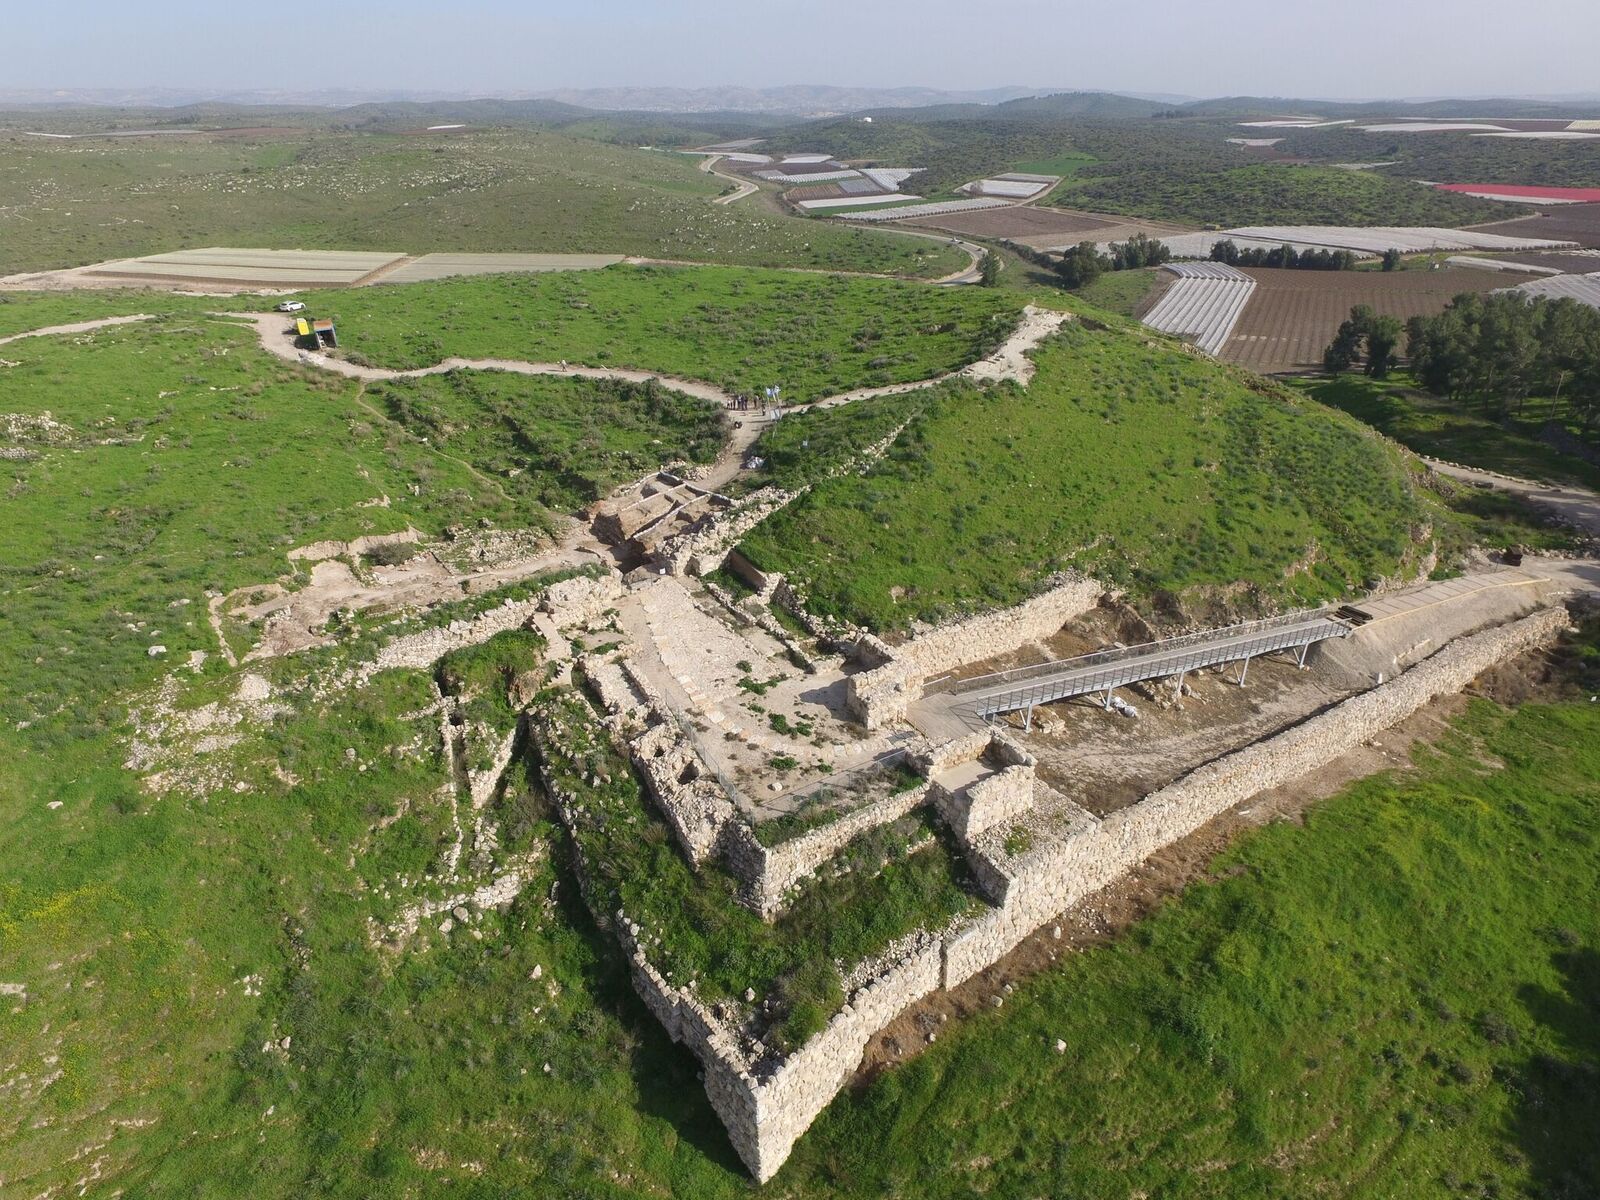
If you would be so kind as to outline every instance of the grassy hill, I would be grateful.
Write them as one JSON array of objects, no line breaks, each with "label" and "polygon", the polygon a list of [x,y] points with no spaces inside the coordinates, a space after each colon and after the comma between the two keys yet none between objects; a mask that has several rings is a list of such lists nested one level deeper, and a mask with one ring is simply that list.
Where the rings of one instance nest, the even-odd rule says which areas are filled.
[{"label": "grassy hill", "polygon": [[368,288],[310,300],[321,310],[338,312],[343,348],[356,360],[400,370],[430,365],[448,356],[556,361],[651,370],[749,391],[779,383],[790,402],[801,402],[863,386],[927,379],[986,355],[1012,330],[1020,313],[1020,301],[994,290],[929,288],[885,280],[765,272],[732,268],[616,267],[597,272],[493,277]]},{"label": "grassy hill", "polygon": [[1425,187],[1409,180],[1327,166],[1199,164],[1170,165],[1123,164],[1109,170],[1088,168],[1049,197],[1052,204],[1224,227],[1263,224],[1404,225],[1460,226],[1515,215],[1510,207]]},{"label": "grassy hill", "polygon": [[[445,888],[428,877],[453,837],[452,766],[438,750],[441,689],[500,736],[516,725],[506,683],[540,669],[541,639],[519,629],[426,670],[392,670],[361,691],[329,685],[338,669],[372,656],[380,634],[364,618],[340,622],[333,647],[228,669],[206,620],[207,594],[292,575],[291,546],[366,533],[530,526],[663,459],[709,457],[721,438],[715,410],[646,388],[468,373],[366,388],[270,358],[201,299],[102,293],[0,303],[0,330],[150,308],[158,321],[4,347],[5,482],[0,518],[0,982],[0,1074],[0,1171],[25,1195],[90,1185],[147,1196],[748,1196],[751,1189],[696,1081],[696,1066],[634,998],[613,942],[584,917],[569,845],[530,775],[484,809],[528,884],[515,902],[443,938],[435,912],[414,952],[396,953],[375,934]],[[775,1187],[795,1197],[1016,1193],[1027,1176],[1063,1194],[1122,1195],[1128,1184],[1211,1195],[1272,1194],[1288,1162],[1312,1190],[1366,1165],[1376,1180],[1522,1187],[1582,1170],[1593,1097],[1577,1086],[1594,1055],[1571,1011],[1592,984],[1594,854],[1594,712],[1581,704],[1474,717],[1457,763],[1338,802],[1311,830],[1274,826],[1225,862],[1227,882],[1199,889],[1121,947],[1076,957],[916,1064],[837,1104]],[[915,422],[891,462],[784,527],[783,545],[826,564],[839,514],[869,503],[851,604],[877,605],[906,553],[927,581],[916,605],[1003,600],[1102,523],[1118,541],[1079,557],[1097,571],[1127,553],[1138,585],[1243,576],[1312,592],[1393,561],[1418,510],[1390,449],[1313,405],[1250,392],[1240,376],[1142,338],[1081,328],[1044,351],[1034,390],[945,388],[783,421],[771,448],[778,477],[806,479],[907,419]],[[717,380],[745,378],[746,357],[781,363],[794,389],[832,387],[835,372],[944,370],[974,351],[1016,303],[989,294],[717,269],[482,281],[337,295],[342,327],[374,357],[434,354],[405,337],[433,314],[446,352],[629,357]],[[804,934],[831,954],[880,942],[944,866],[936,848],[903,872],[848,878],[821,892]],[[394,619],[406,632],[437,627],[533,592],[525,583]],[[618,889],[633,889],[663,841],[614,828]],[[226,707],[247,673],[276,686],[273,706],[234,721]],[[832,905],[840,890],[860,893],[872,920],[848,929]],[[1325,557],[1301,575],[1281,576],[1314,534]],[[752,919],[736,949],[771,951]],[[714,883],[678,872],[683,897]],[[726,942],[690,965],[719,968]]]},{"label": "grassy hill", "polygon": [[[956,612],[1017,602],[1053,571],[1071,566],[1142,593],[1247,582],[1279,601],[1304,602],[1336,595],[1416,559],[1418,532],[1433,520],[1429,503],[1418,495],[1398,454],[1356,423],[1182,351],[1114,330],[1095,330],[1071,324],[1037,353],[1038,373],[1029,388],[954,386],[909,402],[908,424],[886,459],[865,474],[834,478],[750,534],[743,550],[763,568],[783,571],[805,588],[814,607],[886,630]],[[832,413],[785,421],[768,441],[806,440]]]},{"label": "grassy hill", "polygon": [[61,141],[0,136],[0,274],[82,264],[173,249],[220,244],[293,248],[385,249],[399,251],[594,251],[678,260],[793,266],[939,277],[965,264],[965,257],[935,243],[787,218],[749,206],[711,206],[725,182],[699,171],[693,157],[628,148],[536,130],[489,130],[462,136],[308,131],[208,138]]}]

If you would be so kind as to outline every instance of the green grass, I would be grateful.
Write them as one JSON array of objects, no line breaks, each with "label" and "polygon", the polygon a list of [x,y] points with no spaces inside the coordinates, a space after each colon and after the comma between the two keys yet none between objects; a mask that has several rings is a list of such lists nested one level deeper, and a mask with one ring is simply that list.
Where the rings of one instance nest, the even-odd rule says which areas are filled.
[{"label": "green grass", "polygon": [[1328,166],[1265,164],[1232,167],[1198,164],[1165,167],[1130,163],[1102,173],[1084,171],[1051,193],[1050,204],[1145,216],[1221,228],[1262,224],[1394,225],[1456,225],[1504,217],[1509,206],[1490,204],[1374,173],[1344,170]]},{"label": "green grass", "polygon": [[1072,293],[1100,309],[1130,318],[1156,282],[1157,268],[1141,268],[1130,270],[1105,272],[1093,283]]},{"label": "green grass", "polygon": [[600,272],[497,277],[381,287],[341,293],[321,305],[338,313],[342,346],[353,359],[396,369],[431,365],[448,356],[575,362],[604,367],[629,367],[713,382],[731,390],[752,390],[778,383],[793,403],[862,386],[922,379],[954,369],[991,351],[1013,328],[1021,306],[1012,298],[989,289],[933,288],[882,280],[716,268],[613,267]]},{"label": "green grass", "polygon": [[492,489],[508,496],[520,510],[569,511],[589,505],[621,483],[673,462],[707,463],[715,459],[726,437],[722,412],[716,406],[652,384],[542,378],[498,372],[463,371],[372,385],[366,397],[413,437],[425,440],[437,454],[463,460],[493,478]]},{"label": "green grass", "polygon": [[0,293],[0,338],[48,327],[109,317],[142,314],[188,314],[197,316],[208,310],[238,307],[239,301],[220,298],[180,297],[156,291],[120,290],[101,291],[41,292]]},{"label": "green grass", "polygon": [[[588,382],[493,375],[449,376],[386,386],[365,397],[350,380],[304,372],[261,353],[249,332],[220,321],[177,316],[73,337],[32,339],[7,346],[5,412],[36,419],[47,413],[62,427],[24,436],[32,461],[8,461],[0,534],[0,597],[7,610],[0,655],[6,665],[5,724],[31,720],[68,737],[105,728],[103,701],[118,690],[144,686],[192,650],[217,651],[204,615],[205,593],[270,581],[288,572],[287,549],[313,541],[416,528],[430,535],[480,520],[511,527],[533,526],[671,458],[711,458],[720,442],[720,415],[709,404],[634,388]],[[144,651],[157,642],[169,647],[166,660],[151,660]]]},{"label": "green grass", "polygon": [[1600,1181],[1595,1003],[1600,991],[1600,859],[1600,717],[1589,704],[1532,707],[1514,715],[1480,702],[1435,752],[1421,752],[1418,772],[1376,777],[1313,809],[1304,826],[1280,822],[1254,834],[1212,866],[1211,876],[1114,946],[1074,956],[1013,994],[1004,1010],[953,1029],[915,1061],[833,1104],[773,1185],[788,1194],[833,1197],[1006,1195],[1264,1197],[1318,1193],[1353,1196],[1589,1196]]},{"label": "green grass", "polygon": [[[1373,576],[1391,574],[1417,550],[1414,531],[1435,520],[1435,506],[1413,487],[1398,454],[1355,422],[1214,364],[1115,330],[1093,331],[1079,322],[1040,349],[1031,387],[952,385],[903,400],[915,415],[886,458],[865,474],[832,478],[752,532],[741,550],[764,570],[780,570],[804,588],[813,610],[888,630],[953,613],[1016,603],[1055,570],[1074,567],[1144,595],[1244,581],[1279,603],[1307,602],[1345,593]],[[758,447],[787,479],[798,443],[841,437],[831,412],[786,420]]]},{"label": "green grass", "polygon": [[[1351,414],[1418,453],[1445,460],[1523,478],[1571,483],[1600,490],[1600,466],[1561,452],[1537,438],[1541,423],[1536,420],[1498,422],[1465,410],[1463,406],[1418,390],[1404,374],[1383,382],[1356,375],[1291,380],[1293,384],[1318,401]],[[1528,401],[1529,412],[1537,411],[1543,401]]]},{"label": "green grass", "polygon": [[1096,161],[1092,156],[1068,152],[1060,155],[1021,162],[1011,165],[1009,171],[1030,174],[1046,174],[1059,176],[1064,179],[1073,177]]},{"label": "green grass", "polygon": [[41,139],[0,138],[0,275],[208,245],[425,251],[503,251],[615,252],[665,259],[894,273],[935,279],[960,267],[964,257],[935,243],[801,221],[746,206],[711,206],[723,182],[699,171],[693,158],[648,152],[534,130],[494,129],[449,139],[325,130],[257,138],[53,142]]},{"label": "green grass", "polygon": [[584,702],[569,695],[552,701],[539,720],[548,729],[536,752],[549,777],[581,807],[574,835],[590,909],[609,921],[619,910],[644,928],[652,963],[674,982],[699,981],[697,991],[707,1002],[738,998],[749,987],[760,1002],[771,997],[777,1011],[769,1018],[777,1045],[792,1048],[820,1029],[831,1011],[816,1007],[821,997],[793,995],[791,981],[831,976],[837,991],[836,962],[849,968],[919,927],[935,927],[976,906],[960,855],[936,837],[929,817],[916,815],[859,836],[840,854],[841,873],[807,881],[782,915],[770,925],[736,902],[737,882],[714,863],[693,871],[655,808],[646,801],[624,758]]}]

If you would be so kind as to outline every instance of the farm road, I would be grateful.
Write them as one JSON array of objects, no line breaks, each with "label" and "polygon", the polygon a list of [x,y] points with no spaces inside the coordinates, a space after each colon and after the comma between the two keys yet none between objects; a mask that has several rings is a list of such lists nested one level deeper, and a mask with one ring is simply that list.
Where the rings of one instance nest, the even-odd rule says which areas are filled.
[{"label": "farm road", "polygon": [[[1592,536],[1600,539],[1600,494],[1572,485],[1550,485],[1504,476],[1425,458],[1425,462],[1435,471],[1449,477],[1511,493],[1551,512],[1564,521],[1583,530]],[[1600,560],[1527,556],[1525,561],[1572,590],[1600,593]]]},{"label": "farm road", "polygon": [[735,192],[711,198],[711,203],[715,205],[729,205],[758,191],[758,187],[753,181],[715,170],[715,164],[722,159],[723,155],[711,155],[700,162],[700,170],[736,184],[738,188]]}]

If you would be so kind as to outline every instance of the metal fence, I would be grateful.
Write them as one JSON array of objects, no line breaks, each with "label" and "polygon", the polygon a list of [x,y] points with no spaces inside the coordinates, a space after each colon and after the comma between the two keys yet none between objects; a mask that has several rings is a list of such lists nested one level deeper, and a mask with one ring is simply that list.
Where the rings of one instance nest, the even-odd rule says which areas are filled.
[{"label": "metal fence", "polygon": [[1111,650],[993,674],[962,682],[953,691],[956,705],[984,717],[1114,688],[1142,680],[1174,676],[1218,664],[1244,660],[1286,649],[1298,649],[1329,638],[1348,636],[1352,627],[1324,611],[1294,614],[1137,646]]}]

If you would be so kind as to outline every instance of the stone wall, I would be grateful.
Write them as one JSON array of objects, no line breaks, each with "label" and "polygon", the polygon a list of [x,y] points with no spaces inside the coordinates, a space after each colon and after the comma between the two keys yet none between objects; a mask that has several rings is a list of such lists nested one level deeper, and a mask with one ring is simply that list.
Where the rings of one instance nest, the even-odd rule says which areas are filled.
[{"label": "stone wall", "polygon": [[953,987],[999,959],[1049,919],[1092,892],[1107,885],[1152,854],[1186,836],[1249,797],[1322,766],[1409,717],[1437,697],[1457,692],[1494,664],[1552,640],[1568,622],[1566,611],[1558,606],[1455,642],[1390,682],[1349,699],[1277,735],[1208,763],[1139,802],[1052,844],[1020,866],[1007,889],[1006,903],[951,938],[946,944],[943,987]]},{"label": "stone wall", "polygon": [[869,1040],[908,1007],[940,987],[941,945],[937,935],[930,935],[877,971],[871,979],[850,995],[847,1002],[824,1029],[759,1082],[755,1092],[756,1134],[753,1158],[739,1151],[758,1182],[769,1180],[787,1158],[797,1140],[843,1088],[859,1065]]},{"label": "stone wall", "polygon": [[[706,1091],[738,1154],[758,1181],[767,1181],[785,1161],[794,1144],[855,1072],[870,1038],[911,1005],[942,988],[952,988],[998,960],[1044,923],[1167,845],[1189,834],[1251,795],[1314,770],[1411,715],[1436,697],[1460,690],[1492,665],[1551,640],[1568,622],[1564,609],[1553,608],[1460,640],[1390,682],[1351,698],[1278,735],[1204,765],[1134,806],[1100,821],[1043,787],[1043,809],[1024,818],[1039,835],[1039,845],[1015,856],[1000,849],[1001,827],[975,834],[974,847],[1003,903],[955,929],[926,932],[872,970],[823,1031],[782,1062],[753,1062],[732,1034],[690,994],[673,987],[650,967],[624,917],[620,935],[632,967],[635,987],[672,1036],[690,1048],[703,1064]],[[948,753],[924,751],[924,761],[971,761],[989,745],[962,745]]]},{"label": "stone wall", "polygon": [[748,824],[735,820],[728,825],[722,845],[723,859],[732,874],[746,884],[746,901],[766,919],[781,911],[790,890],[836,856],[850,842],[862,834],[903,817],[929,801],[929,785],[924,784],[857,809],[825,825],[774,846],[762,846]]},{"label": "stone wall", "polygon": [[1019,765],[1009,767],[978,781],[952,796],[946,814],[958,839],[965,843],[991,828],[1012,821],[1032,806],[1034,789],[1034,769],[1032,765]]},{"label": "stone wall", "polygon": [[763,604],[769,603],[784,580],[784,576],[777,572],[768,573],[760,570],[737,549],[728,551],[723,563],[723,568],[750,586],[756,592],[755,599]]},{"label": "stone wall", "polygon": [[633,767],[690,861],[697,868],[717,852],[727,827],[735,821],[736,810],[732,799],[715,779],[706,776],[691,738],[681,727],[662,697],[629,659],[614,664],[589,656],[580,661],[579,668],[608,714],[620,720]]},{"label": "stone wall", "polygon": [[721,566],[726,555],[759,523],[786,506],[801,494],[767,486],[743,498],[733,507],[711,515],[689,532],[668,538],[657,550],[657,557],[675,573],[707,574]]},{"label": "stone wall", "polygon": [[556,583],[546,589],[541,599],[540,607],[561,627],[580,624],[593,619],[612,607],[625,591],[620,575],[613,569],[600,576],[579,576]]},{"label": "stone wall", "polygon": [[1074,574],[1041,594],[1013,608],[992,611],[922,633],[902,645],[888,649],[891,657],[884,665],[850,678],[846,700],[852,715],[870,730],[904,719],[909,705],[922,697],[926,677],[1013,652],[1027,644],[1051,637],[1068,622],[1096,605],[1107,590],[1098,582]]}]

